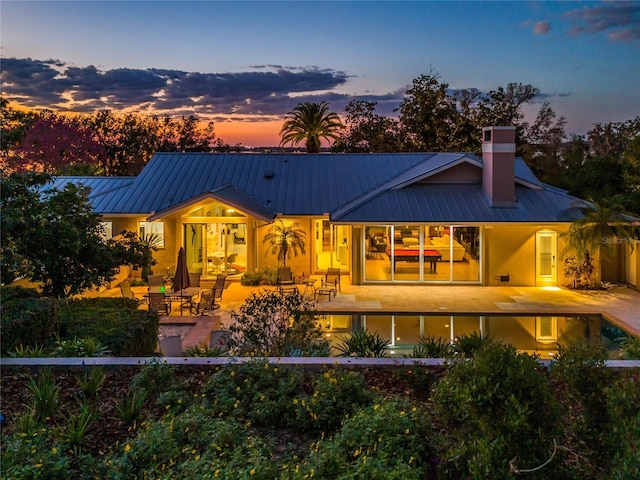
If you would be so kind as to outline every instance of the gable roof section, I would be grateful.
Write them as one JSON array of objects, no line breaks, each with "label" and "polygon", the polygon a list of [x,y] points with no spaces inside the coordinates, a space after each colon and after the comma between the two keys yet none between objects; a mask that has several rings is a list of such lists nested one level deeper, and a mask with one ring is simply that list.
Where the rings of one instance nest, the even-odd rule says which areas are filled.
[{"label": "gable roof section", "polygon": [[230,184],[227,184],[204,194],[198,197],[194,197],[182,204],[175,205],[167,210],[155,213],[148,218],[149,221],[155,221],[169,214],[207,198],[211,198],[245,212],[259,219],[269,222],[276,217],[276,212],[264,206],[254,198],[245,192]]},{"label": "gable roof section", "polygon": [[559,189],[544,185],[542,189],[533,189],[520,185],[516,186],[516,208],[499,208],[491,207],[480,184],[472,184],[448,185],[444,184],[413,184],[401,189],[388,189],[372,199],[353,208],[347,208],[332,213],[331,217],[332,221],[342,223],[389,223],[391,218],[395,222],[418,223],[422,222],[453,223],[545,222],[543,223],[569,222],[582,216],[579,207],[585,203]]}]

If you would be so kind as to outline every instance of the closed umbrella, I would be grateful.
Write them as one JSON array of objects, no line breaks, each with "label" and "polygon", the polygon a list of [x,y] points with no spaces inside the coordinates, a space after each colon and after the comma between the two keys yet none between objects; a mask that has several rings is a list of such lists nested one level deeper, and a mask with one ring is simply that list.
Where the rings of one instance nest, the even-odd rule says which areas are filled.
[{"label": "closed umbrella", "polygon": [[173,289],[176,293],[177,292],[191,286],[190,281],[186,258],[186,252],[184,248],[185,247],[181,247],[178,254],[177,264],[176,271],[174,276]]}]

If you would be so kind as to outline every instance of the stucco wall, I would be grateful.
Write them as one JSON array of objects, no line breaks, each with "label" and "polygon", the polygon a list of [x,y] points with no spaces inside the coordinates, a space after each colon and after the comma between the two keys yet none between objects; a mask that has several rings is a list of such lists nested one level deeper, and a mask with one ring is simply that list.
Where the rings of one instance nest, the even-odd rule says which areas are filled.
[{"label": "stucco wall", "polygon": [[[538,230],[554,231],[558,233],[557,252],[557,271],[558,285],[564,285],[567,281],[562,274],[562,253],[566,241],[559,235],[567,230],[568,225],[537,226],[496,225],[484,227],[484,275],[483,284],[488,285],[507,285],[530,286],[536,285],[535,244],[535,235]],[[502,282],[499,277],[509,274],[509,282]]]}]

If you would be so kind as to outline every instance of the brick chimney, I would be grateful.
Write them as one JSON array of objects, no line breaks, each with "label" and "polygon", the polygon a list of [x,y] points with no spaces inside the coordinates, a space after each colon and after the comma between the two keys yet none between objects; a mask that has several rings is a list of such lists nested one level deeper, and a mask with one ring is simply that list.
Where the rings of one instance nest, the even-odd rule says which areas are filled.
[{"label": "brick chimney", "polygon": [[515,207],[516,202],[515,193],[515,152],[516,148],[515,141],[515,126],[492,126],[483,128],[482,133],[483,186],[492,207]]}]

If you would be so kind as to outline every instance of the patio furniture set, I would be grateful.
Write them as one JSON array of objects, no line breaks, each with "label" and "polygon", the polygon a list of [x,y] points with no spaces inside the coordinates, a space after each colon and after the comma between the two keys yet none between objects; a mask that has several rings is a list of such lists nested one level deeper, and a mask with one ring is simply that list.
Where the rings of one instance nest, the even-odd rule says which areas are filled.
[{"label": "patio furniture set", "polygon": [[293,291],[298,291],[298,285],[304,285],[302,295],[315,301],[325,295],[330,302],[332,295],[335,299],[336,294],[341,291],[340,280],[340,268],[328,268],[326,273],[320,280],[321,283],[319,287],[315,286],[318,279],[303,275],[297,278],[293,276],[290,267],[281,267],[278,269],[277,284],[277,288],[282,296]]}]

